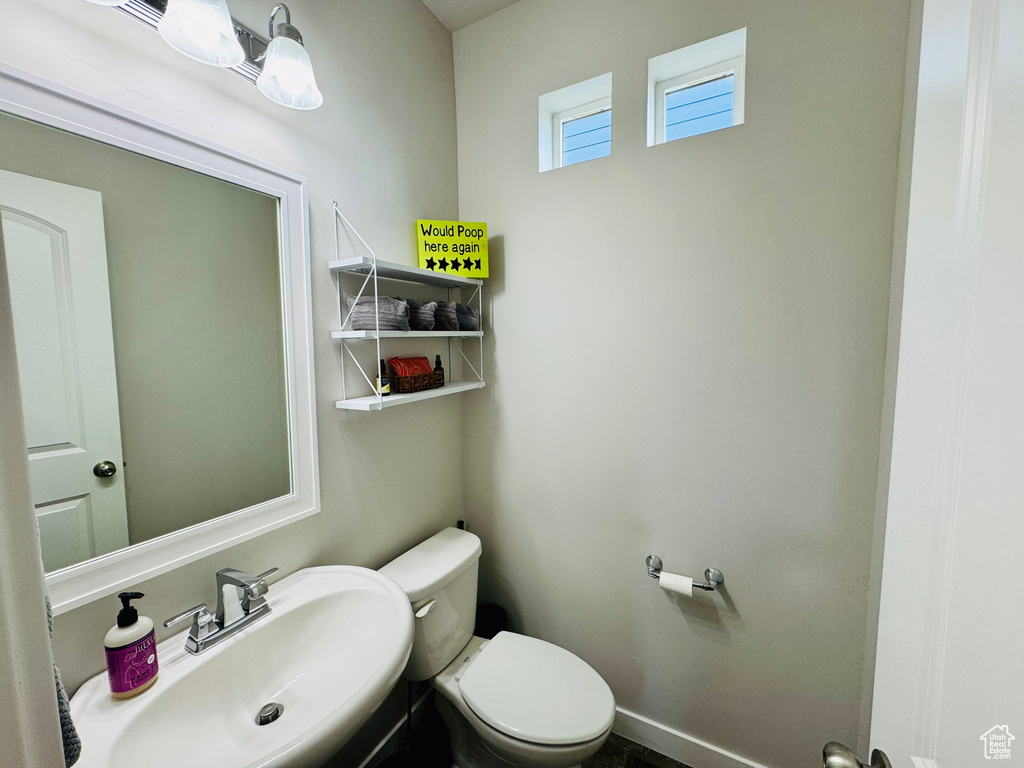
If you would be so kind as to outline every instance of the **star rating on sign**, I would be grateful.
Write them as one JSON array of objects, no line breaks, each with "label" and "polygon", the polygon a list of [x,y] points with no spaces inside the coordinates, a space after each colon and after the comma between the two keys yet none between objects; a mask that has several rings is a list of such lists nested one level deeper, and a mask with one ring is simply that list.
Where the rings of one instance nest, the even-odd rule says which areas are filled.
[{"label": "star rating on sign", "polygon": [[446,257],[439,260],[429,256],[424,263],[427,270],[435,271],[447,271],[456,272],[460,271],[469,272],[474,270],[481,271],[482,263],[482,259],[473,259],[468,257],[461,259],[454,258],[449,261]]}]

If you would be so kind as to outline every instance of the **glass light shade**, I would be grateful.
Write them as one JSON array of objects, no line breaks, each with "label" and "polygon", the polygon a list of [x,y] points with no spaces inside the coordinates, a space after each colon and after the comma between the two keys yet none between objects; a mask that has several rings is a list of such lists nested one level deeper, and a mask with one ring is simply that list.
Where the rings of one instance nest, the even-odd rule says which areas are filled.
[{"label": "glass light shade", "polygon": [[296,41],[286,37],[274,37],[269,45],[262,72],[257,80],[257,87],[268,98],[287,107],[303,110],[315,109],[323,104],[323,96],[316,84],[310,58],[302,45]]},{"label": "glass light shade", "polygon": [[236,36],[233,23],[225,0],[168,0],[167,10],[158,25],[158,30],[162,38],[179,52],[197,61],[219,67],[231,67],[240,65],[245,59],[244,51]]}]

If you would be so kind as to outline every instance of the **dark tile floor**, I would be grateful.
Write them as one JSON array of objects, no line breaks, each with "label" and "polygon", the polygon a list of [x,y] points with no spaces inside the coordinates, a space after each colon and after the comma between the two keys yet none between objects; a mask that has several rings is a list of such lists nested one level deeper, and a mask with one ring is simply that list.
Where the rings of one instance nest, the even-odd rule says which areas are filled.
[{"label": "dark tile floor", "polygon": [[[384,760],[376,768],[452,768],[452,759],[448,744],[447,729],[431,701],[423,715],[423,719],[406,748]],[[611,734],[607,741],[595,755],[583,763],[582,768],[689,768],[687,766],[615,734]]]},{"label": "dark tile floor", "polygon": [[599,751],[591,758],[583,763],[583,768],[637,768],[651,766],[655,768],[689,768],[683,764],[613,733]]},{"label": "dark tile floor", "polygon": [[449,745],[447,729],[431,697],[422,714],[422,718],[415,730],[411,743],[404,745],[404,749],[380,763],[376,768],[452,768],[453,763]]}]

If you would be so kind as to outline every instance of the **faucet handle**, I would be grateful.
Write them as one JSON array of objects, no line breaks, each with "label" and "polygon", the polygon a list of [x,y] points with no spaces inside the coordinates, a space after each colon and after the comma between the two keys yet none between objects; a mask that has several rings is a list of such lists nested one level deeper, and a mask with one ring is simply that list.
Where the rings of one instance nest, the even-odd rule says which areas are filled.
[{"label": "faucet handle", "polygon": [[252,583],[243,588],[243,594],[241,602],[243,612],[247,614],[256,609],[260,608],[266,604],[264,596],[268,589],[265,578],[277,572],[279,569],[274,567],[256,576]]},{"label": "faucet handle", "polygon": [[259,597],[264,594],[269,587],[265,582],[265,578],[279,571],[279,569],[274,567],[256,576],[251,583],[247,585],[243,588],[245,594],[255,598]]},{"label": "faucet handle", "polygon": [[209,613],[207,605],[203,603],[168,619],[164,623],[164,627],[170,627],[192,617],[193,621],[190,633],[191,637],[197,639],[208,633],[209,626],[214,617]]},{"label": "faucet handle", "polygon": [[[273,567],[262,573],[257,576],[256,578],[258,582],[262,583],[266,577],[268,577],[279,571],[279,567]],[[264,583],[263,585],[265,588],[266,586]]]},{"label": "faucet handle", "polygon": [[205,611],[208,615],[208,607],[205,603],[187,610],[168,619],[163,623],[164,627],[170,627],[194,616],[198,619]]},{"label": "faucet handle", "polygon": [[206,604],[200,604],[165,621],[163,626],[170,627],[189,618],[193,619],[185,644],[186,651],[193,654],[199,653],[201,649],[201,644],[218,629],[213,617],[209,612]]}]

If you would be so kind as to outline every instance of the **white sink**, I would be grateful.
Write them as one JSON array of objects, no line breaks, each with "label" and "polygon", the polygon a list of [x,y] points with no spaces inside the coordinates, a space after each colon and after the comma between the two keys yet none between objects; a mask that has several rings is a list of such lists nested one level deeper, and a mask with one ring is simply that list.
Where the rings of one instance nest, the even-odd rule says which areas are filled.
[{"label": "white sink", "polygon": [[[196,657],[184,651],[185,632],[158,644],[159,678],[152,688],[135,698],[121,701],[111,698],[105,673],[91,679],[74,696],[70,708],[84,746],[78,768],[178,768],[201,765],[223,768],[298,768],[318,765],[347,741],[383,701],[400,677],[410,653],[413,636],[412,614],[407,596],[394,582],[372,570],[349,566],[327,566],[302,570],[271,585],[267,597],[272,613]],[[269,702],[281,703],[285,708],[277,721],[257,727],[256,714]]]}]

